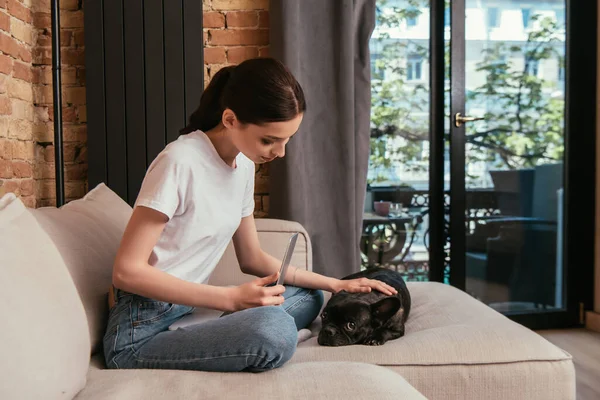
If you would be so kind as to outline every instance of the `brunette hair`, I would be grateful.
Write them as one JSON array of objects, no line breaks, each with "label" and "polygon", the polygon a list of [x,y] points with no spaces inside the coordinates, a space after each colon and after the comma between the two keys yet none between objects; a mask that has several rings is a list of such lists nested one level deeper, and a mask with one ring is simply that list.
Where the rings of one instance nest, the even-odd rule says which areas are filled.
[{"label": "brunette hair", "polygon": [[199,106],[190,117],[188,125],[180,131],[181,135],[197,130],[207,131],[215,127],[221,122],[223,111],[227,108],[232,110],[240,122],[259,125],[270,122],[288,121],[305,112],[306,104],[303,91],[300,85],[286,66],[278,60],[271,58],[253,58],[245,61],[236,66],[228,66],[223,68],[216,73],[202,94]]}]

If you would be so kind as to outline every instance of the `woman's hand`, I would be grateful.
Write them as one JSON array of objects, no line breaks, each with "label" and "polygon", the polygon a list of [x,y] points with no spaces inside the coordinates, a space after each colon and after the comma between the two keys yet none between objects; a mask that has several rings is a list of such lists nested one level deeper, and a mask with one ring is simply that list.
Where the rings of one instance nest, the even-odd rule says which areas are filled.
[{"label": "woman's hand", "polygon": [[280,305],[285,301],[282,295],[285,291],[284,285],[277,285],[269,287],[264,286],[276,282],[279,276],[279,271],[273,274],[262,278],[256,279],[250,282],[232,288],[232,311],[237,311],[250,308],[273,305]]},{"label": "woman's hand", "polygon": [[387,295],[393,295],[397,294],[397,290],[391,286],[381,281],[372,279],[364,278],[356,278],[358,279],[344,280],[338,280],[334,288],[334,293],[337,293],[342,290],[353,293],[369,293],[373,288]]}]

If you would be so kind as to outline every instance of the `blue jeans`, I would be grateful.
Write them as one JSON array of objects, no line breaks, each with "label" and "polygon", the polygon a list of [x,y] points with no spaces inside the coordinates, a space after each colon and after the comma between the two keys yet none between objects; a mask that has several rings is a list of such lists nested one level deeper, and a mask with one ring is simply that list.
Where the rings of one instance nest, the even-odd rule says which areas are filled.
[{"label": "blue jeans", "polygon": [[108,368],[130,368],[177,369],[228,372],[250,371],[257,372],[278,368],[290,359],[296,350],[297,331],[308,326],[317,316],[323,304],[323,293],[319,290],[312,290],[286,285],[284,295],[285,300],[282,306],[269,306],[247,309],[216,319],[172,331],[167,330],[169,326],[182,317],[192,312],[194,308],[154,300],[120,290],[115,289],[115,304],[110,310],[106,332],[103,339],[105,360]]}]

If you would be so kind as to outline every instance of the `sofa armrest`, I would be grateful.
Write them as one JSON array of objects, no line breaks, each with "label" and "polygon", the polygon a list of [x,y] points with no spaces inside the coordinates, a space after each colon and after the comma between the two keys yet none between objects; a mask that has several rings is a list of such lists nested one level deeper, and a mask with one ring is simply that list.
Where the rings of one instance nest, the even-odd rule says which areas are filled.
[{"label": "sofa armrest", "polygon": [[[262,249],[269,254],[279,259],[283,258],[289,237],[296,232],[300,232],[291,261],[291,265],[310,271],[312,271],[312,251],[310,239],[306,231],[301,224],[296,222],[276,219],[260,218],[255,220],[260,244]],[[224,254],[212,275],[208,284],[221,286],[234,285],[239,285],[255,279],[253,275],[244,274],[240,269],[232,242],[230,242]]]}]

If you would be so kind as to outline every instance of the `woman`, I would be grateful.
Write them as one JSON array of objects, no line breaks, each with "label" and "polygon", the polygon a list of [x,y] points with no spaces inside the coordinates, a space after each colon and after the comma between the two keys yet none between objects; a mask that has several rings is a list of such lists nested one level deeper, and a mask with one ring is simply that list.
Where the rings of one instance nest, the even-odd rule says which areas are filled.
[{"label": "woman", "polygon": [[[289,266],[283,285],[264,287],[277,280],[281,261],[261,251],[253,217],[254,164],[266,163],[285,154],[285,146],[298,129],[306,108],[302,88],[284,65],[273,59],[261,58],[220,69],[202,95],[199,106],[178,139],[170,144],[157,156],[148,169],[118,251],[113,268],[112,304],[104,340],[104,350],[108,368],[149,368],[215,371],[263,371],[279,367],[291,358],[296,348],[298,330],[307,327],[316,317],[323,303],[322,290],[360,292],[376,289],[388,294],[396,292],[393,288],[377,280],[339,280]],[[259,277],[248,283],[234,287],[217,287],[206,283],[232,238],[242,272]],[[215,320],[170,331],[168,327],[196,307],[201,307],[232,312],[239,311]]]}]

